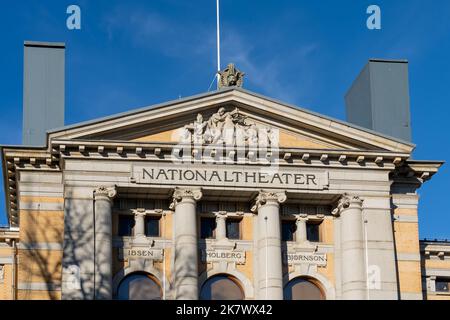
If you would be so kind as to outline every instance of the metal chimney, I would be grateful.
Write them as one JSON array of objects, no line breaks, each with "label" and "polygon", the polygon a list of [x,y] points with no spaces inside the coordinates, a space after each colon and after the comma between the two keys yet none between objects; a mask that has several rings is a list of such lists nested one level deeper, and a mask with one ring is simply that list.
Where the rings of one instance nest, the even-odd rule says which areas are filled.
[{"label": "metal chimney", "polygon": [[40,42],[24,41],[24,76],[23,99],[23,144],[31,146],[42,146],[46,145],[46,131],[59,127],[64,126],[65,96],[65,43]]},{"label": "metal chimney", "polygon": [[347,121],[372,130],[406,141],[411,142],[412,138],[411,132],[410,105],[408,74],[408,62],[405,60],[392,60],[370,59],[350,88],[345,97],[347,116]]}]

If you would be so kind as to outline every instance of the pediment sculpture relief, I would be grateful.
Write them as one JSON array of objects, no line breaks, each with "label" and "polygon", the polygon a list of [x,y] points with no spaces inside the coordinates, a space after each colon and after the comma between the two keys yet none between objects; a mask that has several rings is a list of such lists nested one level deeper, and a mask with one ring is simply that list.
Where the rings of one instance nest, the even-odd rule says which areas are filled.
[{"label": "pediment sculpture relief", "polygon": [[248,120],[248,118],[240,113],[238,108],[227,112],[225,108],[221,107],[217,112],[212,115],[209,119],[205,121],[202,114],[198,114],[196,120],[192,123],[184,126],[181,133],[180,143],[191,143],[199,145],[214,145],[239,146],[263,147],[274,146],[278,146],[279,135],[277,129],[258,126],[253,122]]}]

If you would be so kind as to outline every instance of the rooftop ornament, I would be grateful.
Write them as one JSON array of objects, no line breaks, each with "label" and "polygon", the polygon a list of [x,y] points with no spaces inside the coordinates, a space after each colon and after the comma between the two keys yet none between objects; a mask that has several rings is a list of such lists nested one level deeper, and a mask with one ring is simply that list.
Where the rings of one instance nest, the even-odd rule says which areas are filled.
[{"label": "rooftop ornament", "polygon": [[223,71],[219,71],[219,89],[236,86],[238,87],[242,87],[243,83],[243,78],[245,74],[236,68],[234,64],[230,63]]}]

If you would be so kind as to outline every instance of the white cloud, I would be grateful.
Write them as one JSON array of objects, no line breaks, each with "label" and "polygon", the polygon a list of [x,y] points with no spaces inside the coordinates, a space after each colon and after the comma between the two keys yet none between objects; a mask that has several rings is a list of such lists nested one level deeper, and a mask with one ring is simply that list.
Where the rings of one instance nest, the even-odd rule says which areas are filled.
[{"label": "white cloud", "polygon": [[214,47],[214,30],[205,28],[200,22],[177,20],[173,18],[166,17],[157,12],[142,8],[126,6],[116,6],[112,11],[105,14],[102,25],[108,36],[109,40],[116,41],[118,37],[123,37],[135,47],[148,49],[157,50],[167,56],[174,57],[184,57],[187,55],[203,55],[210,52]]},{"label": "white cloud", "polygon": [[[246,81],[254,86],[263,90],[267,95],[287,101],[292,102],[298,101],[301,96],[309,90],[309,86],[298,87],[299,83],[307,83],[301,79],[311,76],[305,70],[310,69],[306,60],[312,55],[319,46],[315,43],[311,43],[304,45],[300,45],[289,52],[278,52],[277,48],[271,48],[263,52],[257,52],[269,43],[270,48],[270,42],[263,38],[248,40],[234,30],[228,30],[224,36],[222,45],[223,51],[222,60],[225,65],[228,61],[235,63],[239,69],[246,73]],[[295,72],[297,68],[302,68],[305,72],[289,78],[286,77],[287,72]],[[294,82],[289,80],[294,78]]]}]

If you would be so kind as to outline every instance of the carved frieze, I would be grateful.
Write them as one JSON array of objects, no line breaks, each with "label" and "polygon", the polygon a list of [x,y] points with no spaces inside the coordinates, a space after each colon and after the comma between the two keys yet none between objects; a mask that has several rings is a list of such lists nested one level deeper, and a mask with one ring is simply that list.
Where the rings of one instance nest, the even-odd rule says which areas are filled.
[{"label": "carved frieze", "polygon": [[224,107],[220,107],[217,112],[210,116],[209,120],[205,120],[202,114],[198,114],[194,122],[184,126],[181,130],[179,138],[179,142],[184,144],[207,145],[245,146],[254,147],[277,147],[279,144],[279,135],[278,130],[271,128],[256,125],[256,123],[249,121],[247,117],[241,114],[238,108],[228,112]]}]

